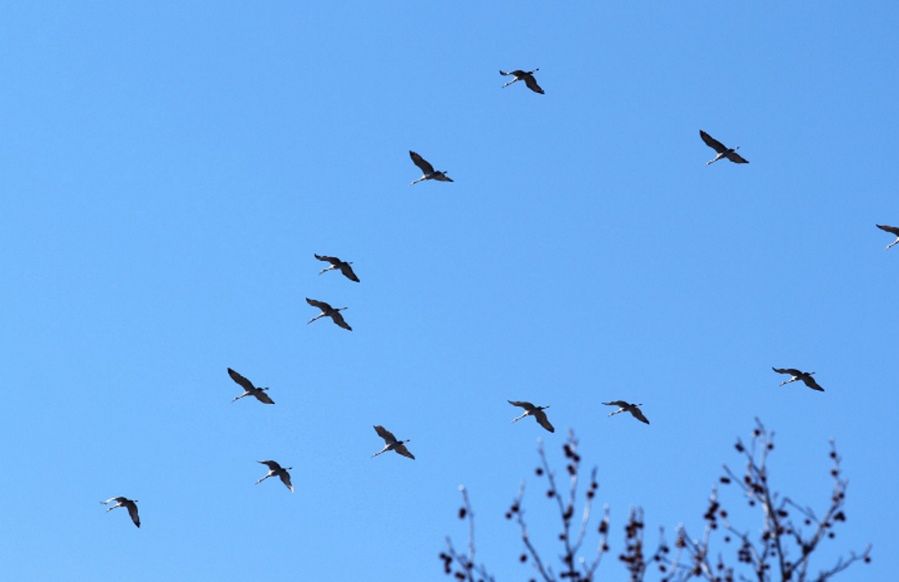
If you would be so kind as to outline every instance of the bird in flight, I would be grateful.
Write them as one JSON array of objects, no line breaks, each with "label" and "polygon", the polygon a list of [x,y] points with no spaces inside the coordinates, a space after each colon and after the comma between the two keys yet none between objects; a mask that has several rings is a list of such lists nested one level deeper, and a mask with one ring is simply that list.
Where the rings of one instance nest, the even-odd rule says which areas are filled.
[{"label": "bird in flight", "polygon": [[320,275],[332,270],[339,269],[344,276],[354,282],[359,282],[360,280],[354,272],[351,266],[352,262],[343,261],[337,257],[325,256],[314,254],[315,258],[321,261],[330,263],[331,266],[325,268],[320,271]]},{"label": "bird in flight", "polygon": [[449,182],[454,182],[451,178],[447,176],[445,171],[436,171],[432,165],[416,152],[410,150],[409,154],[413,162],[423,173],[421,177],[410,184],[413,185],[426,180],[433,180]]},{"label": "bird in flight", "polygon": [[126,507],[133,523],[136,527],[140,528],[140,518],[136,504],[139,500],[133,500],[120,496],[118,497],[112,497],[104,501],[101,501],[101,504],[108,505],[111,503],[115,502],[115,505],[107,508],[107,512],[119,507]]},{"label": "bird in flight", "polygon": [[899,227],[892,226],[886,225],[879,225],[878,223],[877,228],[878,228],[893,235],[897,237],[895,240],[886,246],[886,250],[896,245],[899,244]]},{"label": "bird in flight", "polygon": [[406,448],[405,443],[411,442],[411,439],[400,441],[388,430],[381,425],[376,425],[373,427],[376,432],[385,442],[385,446],[379,451],[373,454],[372,457],[375,457],[392,450],[401,455],[414,460],[415,458],[413,454]]},{"label": "bird in flight", "polygon": [[268,466],[269,470],[267,474],[256,481],[257,485],[269,477],[278,476],[282,482],[292,494],[294,492],[294,488],[291,482],[290,476],[288,472],[293,467],[282,468],[280,464],[273,460],[263,460],[258,462],[267,466]]},{"label": "bird in flight", "polygon": [[347,309],[347,307],[335,308],[325,302],[313,299],[306,298],[306,302],[310,305],[320,309],[321,313],[306,323],[309,324],[325,316],[330,317],[334,323],[340,327],[349,331],[353,330],[345,321],[340,311]]},{"label": "bird in flight", "polygon": [[515,401],[507,400],[511,405],[523,408],[525,412],[511,421],[514,423],[528,416],[533,416],[539,425],[549,432],[554,432],[554,427],[549,421],[544,410],[549,408],[549,405],[545,406],[538,406],[526,401]]},{"label": "bird in flight", "polygon": [[620,400],[614,400],[616,401],[603,402],[604,405],[620,407],[617,410],[609,413],[609,416],[613,416],[624,412],[628,412],[636,419],[646,424],[651,424],[639,408],[643,404],[635,404]]},{"label": "bird in flight", "polygon": [[796,381],[801,381],[808,387],[817,391],[825,391],[816,381],[812,376],[816,373],[814,372],[805,372],[792,368],[780,368],[772,367],[771,369],[777,373],[791,375],[790,379],[782,381],[778,386],[783,386]]},{"label": "bird in flight", "polygon": [[540,94],[544,94],[544,90],[539,86],[533,74],[540,70],[538,68],[531,71],[515,70],[508,72],[501,70],[499,71],[502,76],[514,76],[515,78],[502,86],[503,89],[516,82],[523,80],[528,88],[534,92]]},{"label": "bird in flight", "polygon": [[700,138],[711,148],[718,152],[715,158],[707,162],[707,166],[723,158],[726,158],[732,162],[740,164],[749,163],[748,161],[735,152],[739,149],[739,146],[735,148],[729,148],[711,136],[703,130],[700,130]]},{"label": "bird in flight", "polygon": [[227,371],[232,380],[244,389],[244,393],[233,398],[232,402],[248,396],[253,396],[258,400],[266,404],[274,404],[274,401],[264,392],[269,389],[266,387],[255,387],[251,381],[234,370],[228,367]]}]

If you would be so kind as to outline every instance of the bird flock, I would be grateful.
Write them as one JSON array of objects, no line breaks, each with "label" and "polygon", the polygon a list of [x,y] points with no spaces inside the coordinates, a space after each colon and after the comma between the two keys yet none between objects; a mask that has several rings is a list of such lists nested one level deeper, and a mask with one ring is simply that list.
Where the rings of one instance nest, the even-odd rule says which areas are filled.
[{"label": "bird flock", "polygon": [[[699,132],[701,140],[717,154],[705,164],[709,165],[724,159],[736,164],[749,164],[748,160],[737,153],[738,147],[728,147],[701,128]],[[228,366],[227,372],[231,379],[243,389],[243,393],[233,398],[232,402],[251,396],[263,404],[274,405],[275,401],[268,395],[269,387],[258,387],[250,380]],[[531,416],[540,427],[551,433],[556,432],[545,411],[551,406],[538,406],[528,401],[508,400],[510,405],[523,409],[523,413],[513,419],[513,424]],[[373,425],[374,431],[384,442],[384,446],[371,457],[376,457],[391,451],[414,461],[415,457],[406,446],[411,440],[400,440],[390,431],[381,425]],[[347,331],[353,331],[342,314],[348,307],[335,308],[323,300],[306,298],[307,304],[319,310],[318,314],[309,320],[308,325],[327,316],[337,326]],[[453,182],[445,170],[436,170],[432,164],[415,151],[409,150],[409,157],[422,173],[411,185],[426,181]],[[360,279],[352,268],[353,263],[334,256],[315,254],[313,258],[330,265],[320,270],[319,275],[337,270],[348,280],[359,284]],[[780,383],[780,387],[799,381],[814,391],[825,391],[813,376],[816,372],[805,372],[796,368],[784,368],[772,367],[773,372],[790,377]],[[256,461],[268,467],[268,472],[254,483],[259,484],[271,477],[277,477],[292,494],[294,489],[289,471],[293,467],[284,467],[274,459]],[[501,75],[514,77],[501,87],[508,87],[519,81],[523,81],[526,87],[536,94],[544,95],[545,91],[537,82],[534,75],[540,68],[529,71],[519,70],[499,71]],[[116,495],[103,501],[107,512],[120,507],[126,508],[134,525],[138,528],[142,525],[137,506],[138,500]],[[609,416],[614,416],[626,412],[639,422],[649,426],[650,422],[638,404],[622,400],[614,400],[601,403],[616,408]],[[896,237],[886,246],[887,250],[899,244],[899,227],[877,224],[876,227]]]}]

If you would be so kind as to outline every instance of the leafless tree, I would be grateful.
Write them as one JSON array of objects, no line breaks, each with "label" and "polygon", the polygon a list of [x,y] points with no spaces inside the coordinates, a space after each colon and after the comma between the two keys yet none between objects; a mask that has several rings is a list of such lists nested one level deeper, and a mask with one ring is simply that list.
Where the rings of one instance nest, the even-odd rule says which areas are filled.
[{"label": "leafless tree", "polygon": [[[678,526],[672,548],[662,527],[654,552],[649,550],[644,542],[644,519],[642,508],[632,508],[624,528],[624,545],[617,559],[624,565],[632,582],[642,582],[653,572],[661,582],[685,581],[694,578],[715,582],[827,582],[857,562],[871,562],[871,545],[860,553],[853,551],[827,566],[812,568],[812,557],[824,538],[835,538],[835,529],[846,521],[844,506],[848,482],[841,473],[840,458],[832,441],[829,454],[833,484],[829,502],[820,514],[777,492],[770,486],[767,459],[774,447],[774,435],[758,419],[748,445],[738,439],[735,447],[745,463],[744,471],[738,472],[725,465],[720,486],[735,486],[751,510],[760,510],[763,518],[761,529],[753,531],[731,523],[729,513],[719,499],[718,486],[713,488],[703,517],[705,524],[701,536],[693,538],[684,526]],[[534,473],[548,485],[546,495],[559,513],[561,526],[558,536],[561,552],[539,551],[531,540],[523,506],[525,490],[524,483],[504,516],[517,524],[524,548],[518,560],[523,564],[531,563],[533,582],[593,582],[604,556],[610,552],[609,540],[610,522],[608,506],[604,506],[598,525],[591,525],[591,517],[599,486],[596,467],[591,470],[586,486],[581,487],[581,459],[575,434],[570,432],[563,448],[567,484],[552,470],[542,444],[538,445],[539,464]],[[458,517],[469,522],[469,538],[467,550],[457,549],[447,536],[447,549],[439,554],[445,573],[465,582],[497,582],[484,565],[475,563],[474,517],[467,490],[460,485],[463,501]],[[590,560],[581,556],[589,537],[596,544]],[[558,563],[546,556],[558,555]],[[713,545],[721,547],[713,553]]]}]

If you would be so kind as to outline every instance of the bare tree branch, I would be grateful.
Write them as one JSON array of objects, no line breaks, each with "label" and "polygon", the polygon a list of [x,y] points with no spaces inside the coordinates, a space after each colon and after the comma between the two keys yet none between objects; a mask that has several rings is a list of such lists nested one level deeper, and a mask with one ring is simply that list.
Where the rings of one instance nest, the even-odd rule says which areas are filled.
[{"label": "bare tree branch", "polygon": [[[661,527],[656,552],[649,556],[645,549],[643,509],[636,507],[631,510],[624,528],[624,546],[618,557],[629,573],[631,582],[643,582],[651,564],[656,564],[661,582],[685,582],[693,577],[715,582],[773,582],[826,582],[860,561],[871,562],[871,545],[861,553],[852,552],[813,577],[808,574],[812,556],[823,540],[835,538],[835,528],[846,521],[844,506],[848,481],[842,477],[839,456],[833,441],[830,447],[832,490],[826,510],[819,514],[771,488],[767,463],[768,456],[774,449],[774,435],[757,419],[748,445],[738,439],[734,446],[746,465],[740,476],[726,464],[719,480],[722,485],[735,485],[750,508],[759,508],[762,514],[762,527],[758,533],[732,525],[728,512],[720,501],[718,488],[713,486],[703,518],[705,524],[701,538],[692,538],[683,526],[678,526],[673,555]],[[539,477],[545,477],[548,486],[546,497],[553,500],[562,524],[558,538],[562,547],[558,577],[551,563],[534,545],[530,537],[523,509],[525,486],[523,482],[505,517],[517,521],[524,549],[519,561],[530,562],[543,582],[594,582],[603,555],[609,551],[610,510],[606,505],[597,529],[598,539],[595,556],[589,561],[579,556],[589,534],[592,505],[598,490],[597,469],[592,469],[589,483],[583,490],[580,524],[575,527],[574,516],[577,510],[581,459],[575,435],[571,431],[562,447],[568,479],[567,495],[559,490],[561,482],[552,468],[542,442],[538,444],[539,465],[534,472]],[[483,566],[475,566],[474,521],[467,491],[460,487],[464,501],[458,517],[469,520],[469,545],[466,553],[457,552],[447,538],[447,551],[440,555],[446,574],[455,573],[457,580],[471,582],[495,582]],[[723,552],[712,550],[712,544],[720,534],[725,545],[736,541],[736,564],[727,564]]]}]

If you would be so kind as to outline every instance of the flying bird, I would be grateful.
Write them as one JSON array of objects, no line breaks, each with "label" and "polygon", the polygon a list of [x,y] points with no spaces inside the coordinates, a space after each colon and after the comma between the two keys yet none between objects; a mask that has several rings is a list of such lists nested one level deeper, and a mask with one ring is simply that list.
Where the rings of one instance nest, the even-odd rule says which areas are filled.
[{"label": "flying bird", "polygon": [[536,406],[530,402],[522,401],[514,401],[508,400],[509,403],[515,406],[525,409],[525,412],[519,416],[513,419],[513,423],[517,422],[522,419],[528,416],[532,416],[536,419],[537,423],[549,432],[554,432],[554,427],[549,421],[544,410],[549,408],[549,405],[545,406]]},{"label": "flying bird", "polygon": [[539,86],[533,74],[540,70],[538,68],[531,71],[515,70],[508,72],[501,70],[499,71],[502,76],[514,76],[515,78],[502,86],[503,89],[516,82],[523,80],[528,88],[534,92],[540,94],[544,94],[544,90]]},{"label": "flying bird", "polygon": [[325,268],[320,271],[320,275],[332,270],[339,269],[344,276],[354,282],[359,282],[360,280],[354,272],[351,266],[352,262],[343,261],[337,257],[325,256],[314,254],[315,258],[321,261],[330,263],[330,267]]},{"label": "flying bird", "polygon": [[309,324],[325,316],[330,317],[336,325],[349,331],[353,330],[345,321],[340,311],[347,309],[347,307],[335,308],[325,302],[313,299],[306,298],[306,302],[310,305],[320,309],[321,313],[306,323]]},{"label": "flying bird", "polygon": [[292,467],[282,468],[280,464],[273,460],[263,460],[258,462],[267,466],[268,466],[269,470],[267,474],[256,481],[257,485],[269,477],[278,476],[282,482],[289,490],[292,494],[294,490],[288,470],[292,470]]},{"label": "flying bird", "polygon": [[251,381],[234,370],[229,367],[227,370],[231,378],[244,389],[244,393],[233,398],[232,402],[248,396],[253,396],[258,400],[266,404],[274,404],[274,401],[264,392],[269,389],[266,387],[255,387]]},{"label": "flying bird", "polygon": [[808,387],[817,391],[825,391],[816,381],[812,376],[816,373],[814,372],[805,372],[792,368],[780,368],[772,367],[772,370],[781,374],[787,374],[791,376],[790,379],[782,381],[778,386],[783,386],[792,382],[801,381]]},{"label": "flying bird", "polygon": [[706,144],[717,152],[717,156],[706,164],[709,165],[723,158],[726,158],[732,162],[740,164],[749,162],[738,154],[736,152],[739,148],[739,146],[735,148],[729,148],[711,136],[703,130],[700,130],[700,136]]},{"label": "flying bird", "polygon": [[435,171],[434,167],[417,153],[410,150],[409,154],[413,162],[423,173],[421,177],[410,184],[413,185],[426,180],[433,180],[449,182],[454,182],[450,177],[446,175],[445,171]]},{"label": "flying bird", "polygon": [[131,519],[136,527],[140,528],[140,518],[136,504],[139,500],[133,500],[121,496],[117,497],[112,497],[104,501],[99,502],[102,504],[107,505],[115,501],[115,505],[107,508],[107,512],[119,507],[126,507],[131,518]]},{"label": "flying bird", "polygon": [[610,413],[609,416],[613,416],[624,412],[628,412],[636,419],[646,424],[650,424],[649,420],[648,420],[639,408],[643,404],[635,404],[620,400],[615,400],[617,401],[603,402],[604,405],[615,406],[620,407],[615,411]]},{"label": "flying bird", "polygon": [[878,223],[877,228],[878,228],[893,235],[897,237],[895,240],[886,246],[886,250],[896,245],[899,244],[899,227],[892,226],[886,225],[879,225]]},{"label": "flying bird", "polygon": [[373,427],[376,432],[385,442],[385,446],[379,451],[373,454],[372,457],[375,457],[392,450],[401,455],[414,460],[415,458],[413,454],[406,448],[405,443],[411,442],[411,439],[400,441],[388,430],[381,425],[376,425]]}]

